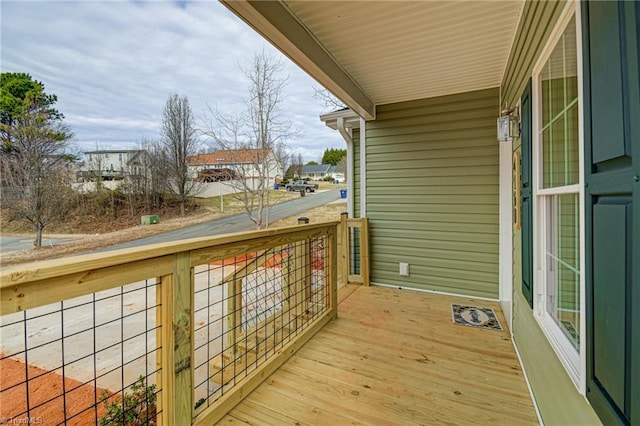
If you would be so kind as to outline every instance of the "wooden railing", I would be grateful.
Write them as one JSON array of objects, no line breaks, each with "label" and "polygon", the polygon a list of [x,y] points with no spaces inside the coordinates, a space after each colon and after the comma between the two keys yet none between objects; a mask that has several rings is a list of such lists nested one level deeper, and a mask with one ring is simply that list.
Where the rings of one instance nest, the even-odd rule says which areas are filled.
[{"label": "wooden railing", "polygon": [[[0,412],[2,418],[30,418],[54,402],[61,400],[61,419],[51,422],[83,421],[85,414],[92,424],[105,415],[102,405],[114,401],[126,408],[122,400],[138,377],[152,390],[153,401],[146,395],[143,409],[164,425],[211,424],[217,421],[337,314],[337,275],[349,271],[338,259],[338,232],[345,237],[350,229],[360,229],[360,265],[369,257],[364,252],[366,222],[343,222],[332,222],[187,240],[3,268],[0,274],[0,300],[2,335],[1,359],[24,362],[26,370],[38,367],[38,379],[53,373],[62,377],[62,393],[43,401],[29,400],[34,385],[31,372],[25,374],[25,379],[0,390],[5,396],[22,395],[26,400],[17,413]],[[69,393],[83,387],[93,388],[88,407],[71,409],[72,399]],[[361,267],[358,274],[346,273],[347,278],[368,282],[368,268]],[[74,338],[88,340],[86,354],[69,341]],[[62,352],[61,361],[37,354],[42,347],[51,353]],[[57,334],[48,340],[34,341],[54,328]],[[115,363],[115,367],[100,367],[102,362]],[[102,318],[109,311],[114,319]],[[352,259],[348,253],[340,259]],[[66,356],[76,350],[78,356]]]},{"label": "wooden railing", "polygon": [[339,251],[341,256],[339,276],[339,282],[349,284],[361,284],[367,286],[370,284],[369,236],[368,223],[368,218],[348,218],[347,213],[343,213],[341,217],[340,230],[340,242],[341,246]]}]

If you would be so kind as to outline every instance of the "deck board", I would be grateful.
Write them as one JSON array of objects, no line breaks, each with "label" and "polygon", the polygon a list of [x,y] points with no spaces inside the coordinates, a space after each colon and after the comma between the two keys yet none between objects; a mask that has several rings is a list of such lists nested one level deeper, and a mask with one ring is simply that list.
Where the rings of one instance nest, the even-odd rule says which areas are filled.
[{"label": "deck board", "polygon": [[326,326],[285,364],[225,417],[219,424],[289,424],[312,425],[373,424],[413,425],[418,424],[462,424],[521,425],[538,423],[530,396],[507,330],[501,332],[454,325],[451,318],[451,303],[466,304],[494,308],[504,328],[506,324],[498,303],[493,302],[380,287],[352,287],[340,295],[339,318]]}]

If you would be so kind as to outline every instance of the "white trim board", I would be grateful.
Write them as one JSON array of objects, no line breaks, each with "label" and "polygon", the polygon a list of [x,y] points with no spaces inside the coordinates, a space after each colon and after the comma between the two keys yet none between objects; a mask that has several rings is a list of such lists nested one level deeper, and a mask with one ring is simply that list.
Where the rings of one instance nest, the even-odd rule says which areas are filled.
[{"label": "white trim board", "polygon": [[360,118],[360,163],[360,218],[366,217],[366,209],[367,205],[366,190],[366,121],[362,118]]},{"label": "white trim board", "polygon": [[455,293],[451,293],[434,290],[422,289],[411,287],[406,287],[401,285],[385,284],[380,283],[370,282],[370,285],[375,286],[387,287],[392,288],[396,288],[402,290],[407,290],[434,294],[450,296],[470,299],[483,300],[495,302],[500,302],[499,299],[470,295],[464,295]]},{"label": "white trim board", "polygon": [[511,330],[512,316],[512,307],[511,305],[513,294],[513,184],[512,180],[513,174],[512,168],[513,164],[513,145],[511,141],[506,142],[499,142],[499,299]]}]

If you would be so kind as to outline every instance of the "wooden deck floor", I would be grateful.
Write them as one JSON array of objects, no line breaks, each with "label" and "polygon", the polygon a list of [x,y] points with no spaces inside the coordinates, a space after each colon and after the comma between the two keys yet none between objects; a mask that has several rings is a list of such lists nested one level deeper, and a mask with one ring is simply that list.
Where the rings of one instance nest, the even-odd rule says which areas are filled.
[{"label": "wooden deck floor", "polygon": [[507,325],[497,303],[380,287],[361,287],[351,293],[342,292],[338,319],[330,323],[278,370],[224,418],[219,424],[290,425],[325,425],[370,424],[376,425],[441,424],[512,425],[537,424],[537,418],[516,356],[507,331],[501,332],[454,325],[451,318],[451,303],[495,308],[502,324]]}]

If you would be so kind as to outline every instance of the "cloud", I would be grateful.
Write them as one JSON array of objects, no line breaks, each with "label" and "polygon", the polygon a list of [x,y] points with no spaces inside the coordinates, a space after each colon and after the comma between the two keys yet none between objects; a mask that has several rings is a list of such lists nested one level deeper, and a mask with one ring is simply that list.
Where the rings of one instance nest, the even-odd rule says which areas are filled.
[{"label": "cloud", "polygon": [[81,150],[94,150],[97,144],[106,148],[134,148],[143,138],[158,139],[162,109],[170,92],[188,96],[196,119],[200,119],[207,104],[230,111],[238,111],[242,106],[247,84],[238,67],[251,59],[253,52],[263,49],[283,58],[289,83],[285,90],[286,100],[283,113],[302,131],[302,136],[287,142],[291,149],[303,154],[306,160],[319,160],[325,148],[346,146],[340,136],[319,121],[318,116],[327,110],[313,98],[314,81],[218,2],[154,1],[77,1],[2,1],[1,71],[26,72],[45,84],[47,92],[58,94],[58,110],[64,113],[76,136],[75,141]]}]

